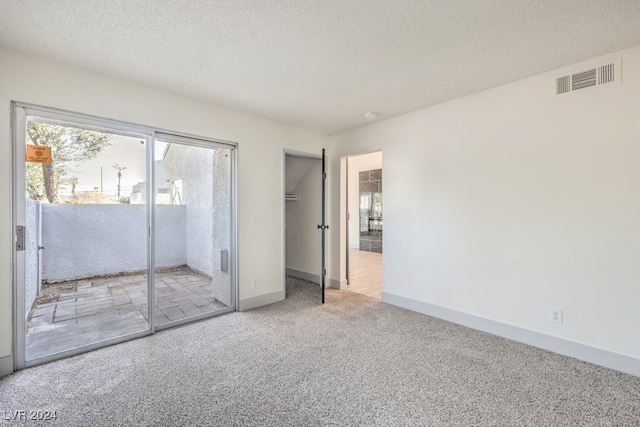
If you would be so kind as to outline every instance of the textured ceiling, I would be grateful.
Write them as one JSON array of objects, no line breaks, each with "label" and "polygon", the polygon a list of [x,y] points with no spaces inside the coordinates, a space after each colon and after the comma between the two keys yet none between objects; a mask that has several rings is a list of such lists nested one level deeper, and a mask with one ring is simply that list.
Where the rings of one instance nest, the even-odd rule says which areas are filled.
[{"label": "textured ceiling", "polygon": [[640,0],[218,0],[147,0],[143,1],[121,0],[0,0],[0,45],[144,83],[330,135],[370,123],[363,119],[363,113],[375,110],[381,120],[624,48],[640,45]]}]

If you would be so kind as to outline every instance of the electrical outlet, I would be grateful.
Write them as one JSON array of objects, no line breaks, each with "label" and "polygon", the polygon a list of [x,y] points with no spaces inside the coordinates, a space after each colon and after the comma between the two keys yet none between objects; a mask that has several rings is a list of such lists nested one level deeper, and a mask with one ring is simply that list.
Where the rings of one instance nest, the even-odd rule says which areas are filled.
[{"label": "electrical outlet", "polygon": [[257,228],[258,226],[258,219],[255,217],[251,217],[250,222],[251,227],[253,228]]},{"label": "electrical outlet", "polygon": [[253,278],[251,282],[252,287],[255,288],[257,287],[258,282],[258,278]]},{"label": "electrical outlet", "polygon": [[561,308],[553,307],[549,309],[549,318],[550,322],[561,324],[563,324],[563,311]]}]

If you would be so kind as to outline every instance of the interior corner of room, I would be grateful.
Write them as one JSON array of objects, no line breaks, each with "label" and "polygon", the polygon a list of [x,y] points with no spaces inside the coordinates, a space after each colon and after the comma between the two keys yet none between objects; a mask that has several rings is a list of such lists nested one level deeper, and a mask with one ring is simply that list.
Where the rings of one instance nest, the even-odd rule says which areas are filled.
[{"label": "interior corner of room", "polygon": [[[66,60],[65,51],[21,52],[20,40],[0,46],[0,276],[0,378],[21,369],[221,314],[252,310],[259,317],[269,304],[286,303],[288,277],[313,289],[317,313],[330,312],[319,289],[325,282],[329,295],[377,307],[405,309],[628,374],[640,377],[640,290],[639,281],[640,217],[640,44],[636,27],[627,24],[622,48],[617,39],[588,56],[571,56],[571,48],[554,42],[555,50],[532,55],[546,66],[531,72],[507,55],[519,52],[520,33],[481,49],[483,39],[465,38],[458,48],[473,44],[477,49],[438,77],[453,76],[446,97],[440,80],[422,81],[424,66],[413,68],[375,54],[381,46],[352,45],[350,52],[365,52],[381,61],[337,84],[340,94],[311,88],[322,108],[304,108],[296,88],[312,86],[303,77],[331,79],[330,66],[324,61],[334,50],[281,48],[278,43],[258,43],[254,33],[245,36],[256,59],[264,52],[264,67],[223,64],[218,75],[249,76],[235,71],[260,69],[268,79],[288,75],[292,86],[263,87],[232,80],[226,85],[241,94],[273,95],[269,100],[231,101],[208,86],[209,92],[190,86],[191,78],[218,82],[199,52],[152,82],[140,77],[139,68],[126,61],[119,73]],[[107,148],[129,147],[103,163],[83,157],[90,170],[61,176],[60,194],[47,194],[52,188],[28,187],[28,173],[43,181],[52,170],[26,158],[27,145],[37,148],[37,137],[26,134],[29,122],[112,135]],[[393,70],[404,72],[439,101],[384,115],[394,100],[373,90],[377,105],[365,108],[348,93],[367,83],[380,90],[394,85],[384,77]],[[406,48],[438,47],[441,38],[408,43]],[[594,2],[591,20],[606,23],[607,17]],[[494,80],[490,77],[511,64],[511,79]],[[499,50],[501,61],[481,62]],[[172,87],[157,83],[178,75]],[[256,25],[274,18],[270,13],[255,20]],[[546,27],[546,18],[525,22]],[[413,91],[408,89],[391,97],[401,99]],[[482,77],[487,84],[480,88],[471,84]],[[28,255],[16,244],[23,236]],[[38,337],[58,337],[57,341],[34,341]],[[323,33],[336,49],[334,34]],[[280,62],[268,55],[285,52]],[[247,59],[231,51],[226,58]],[[342,104],[363,110],[345,112]],[[545,59],[561,51],[555,62]],[[409,29],[424,27],[416,20]]]}]

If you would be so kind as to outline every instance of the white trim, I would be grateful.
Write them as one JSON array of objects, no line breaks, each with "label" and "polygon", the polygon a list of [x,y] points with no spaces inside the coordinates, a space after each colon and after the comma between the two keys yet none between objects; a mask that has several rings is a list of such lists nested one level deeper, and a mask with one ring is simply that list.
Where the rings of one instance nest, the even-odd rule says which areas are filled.
[{"label": "white trim", "polygon": [[88,114],[62,109],[35,104],[17,101],[11,101],[18,108],[22,108],[26,109],[28,115],[39,117],[61,120],[63,122],[70,122],[81,125],[85,128],[95,130],[100,132],[105,131],[112,133],[116,129],[118,134],[137,137],[142,134],[151,136],[153,133],[157,133],[201,141],[210,142],[227,146],[237,147],[239,144],[235,142],[216,138],[211,138],[183,132],[178,132],[168,129],[144,125]]},{"label": "white trim", "polygon": [[[330,279],[330,287],[337,289],[345,289],[349,285],[350,265],[350,260],[349,249],[360,249],[360,241],[352,242],[349,238],[349,199],[349,159],[376,153],[380,153],[384,157],[384,152],[382,148],[378,148],[369,151],[347,154],[340,157],[339,178],[339,193],[342,193],[343,185],[345,190],[344,197],[339,197],[339,215],[340,221],[345,218],[345,226],[343,227],[341,222],[338,223],[338,230],[339,264],[338,275],[342,278],[338,279]],[[344,237],[346,244],[342,245],[342,237]],[[346,266],[342,272],[342,265]],[[343,169],[343,159],[344,161],[344,172]],[[382,287],[384,288],[384,278]]]},{"label": "white trim", "polygon": [[333,289],[336,289],[341,290],[346,289],[346,288],[348,284],[347,279],[339,279],[341,280],[335,279],[330,279],[329,283],[329,287]]},{"label": "white trim", "polygon": [[[26,175],[25,155],[26,149],[26,139],[27,111],[12,101],[11,106],[11,115],[12,179],[11,185],[12,197],[12,236],[15,236],[17,226],[26,224],[26,203],[25,199],[26,189],[25,179]],[[25,265],[25,251],[17,251],[13,244],[11,250],[12,264],[12,288],[13,294],[12,303],[12,338],[13,350],[12,355],[13,363],[11,368],[21,369],[25,366],[26,342],[25,332],[26,328],[25,287],[25,268],[18,268]]]},{"label": "white trim", "polygon": [[[281,223],[282,227],[281,240],[281,253],[282,265],[284,274],[282,276],[282,289],[283,295],[286,295],[286,277],[290,270],[286,265],[287,261],[286,252],[286,219],[286,174],[287,170],[286,165],[286,160],[287,156],[299,158],[322,160],[322,155],[307,152],[284,148],[282,152],[282,161],[281,192],[283,196],[281,203]],[[318,279],[309,278],[292,273],[291,275],[320,284],[320,275],[315,275]],[[239,308],[242,306],[239,306],[238,311],[248,310],[255,307],[245,308]],[[310,273],[302,272],[300,273],[310,275]],[[257,306],[264,305],[266,304],[260,304]]]},{"label": "white trim", "polygon": [[320,284],[320,276],[319,274],[311,273],[296,269],[287,267],[286,270],[286,274],[318,284]]},{"label": "white trim", "polygon": [[279,290],[274,292],[253,297],[239,300],[239,306],[238,311],[245,311],[260,307],[266,305],[282,301],[285,299],[285,290]]},{"label": "white trim", "polygon": [[[26,118],[31,116],[61,121],[64,124],[73,124],[88,129],[120,135],[134,136],[146,140],[145,160],[147,181],[151,183],[147,188],[147,201],[146,219],[149,232],[147,237],[148,305],[150,320],[148,329],[138,333],[103,341],[30,361],[26,361],[26,346],[24,332],[25,328],[24,297],[24,254],[19,254],[13,247],[12,252],[13,322],[13,350],[9,374],[15,369],[21,369],[65,357],[155,332],[154,300],[155,244],[155,175],[153,154],[156,138],[170,142],[212,149],[218,147],[226,148],[231,152],[230,187],[231,208],[230,241],[230,261],[231,295],[230,308],[218,312],[210,313],[210,317],[237,309],[239,286],[238,280],[237,243],[237,210],[238,190],[237,157],[238,143],[166,130],[44,106],[11,101],[12,169],[12,231],[18,225],[24,224],[24,156],[26,133]],[[0,377],[4,367],[0,364]],[[190,320],[200,320],[200,315]],[[183,322],[176,322],[169,326],[178,325]]]},{"label": "white trim", "polygon": [[322,155],[321,153],[317,154],[312,153],[303,151],[294,150],[286,148],[284,148],[283,151],[285,157],[288,156],[302,158],[320,160],[322,159]]},{"label": "white trim", "polygon": [[640,360],[632,357],[545,334],[450,309],[386,292],[382,292],[382,302],[404,308],[485,332],[584,361],[625,373],[640,377]]},{"label": "white trim", "polygon": [[1,358],[0,359],[0,378],[7,376],[13,373],[13,360],[12,356],[6,356]]}]

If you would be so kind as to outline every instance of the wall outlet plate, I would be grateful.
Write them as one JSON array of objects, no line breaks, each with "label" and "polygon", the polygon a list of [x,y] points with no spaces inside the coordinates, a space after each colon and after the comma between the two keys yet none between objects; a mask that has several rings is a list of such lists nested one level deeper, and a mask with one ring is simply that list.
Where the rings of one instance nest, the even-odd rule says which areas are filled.
[{"label": "wall outlet plate", "polygon": [[556,307],[553,307],[549,308],[549,321],[553,323],[563,324],[563,310],[560,308]]}]

